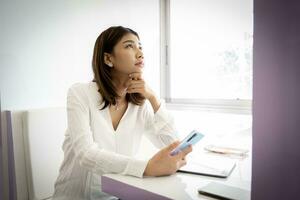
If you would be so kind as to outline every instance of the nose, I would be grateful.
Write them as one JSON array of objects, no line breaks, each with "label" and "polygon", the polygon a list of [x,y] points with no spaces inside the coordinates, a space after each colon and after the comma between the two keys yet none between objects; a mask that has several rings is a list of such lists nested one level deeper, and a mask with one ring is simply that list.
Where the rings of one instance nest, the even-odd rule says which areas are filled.
[{"label": "nose", "polygon": [[140,49],[138,49],[137,54],[137,58],[139,59],[143,59],[144,58],[143,51]]}]

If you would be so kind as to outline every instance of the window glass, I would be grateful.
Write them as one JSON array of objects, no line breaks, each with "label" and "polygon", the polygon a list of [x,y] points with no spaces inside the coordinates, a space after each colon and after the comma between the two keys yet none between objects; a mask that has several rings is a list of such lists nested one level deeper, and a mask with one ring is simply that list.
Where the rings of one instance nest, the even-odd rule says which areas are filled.
[{"label": "window glass", "polygon": [[170,87],[171,99],[181,98],[198,99],[252,99],[252,51],[253,19],[253,0],[188,0],[184,1],[180,0],[172,0],[170,4]]}]

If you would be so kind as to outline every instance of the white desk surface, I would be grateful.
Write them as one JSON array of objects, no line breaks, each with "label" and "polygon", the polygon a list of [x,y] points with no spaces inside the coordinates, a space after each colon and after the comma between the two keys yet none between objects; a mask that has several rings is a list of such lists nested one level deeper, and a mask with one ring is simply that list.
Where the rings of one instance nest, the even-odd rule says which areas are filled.
[{"label": "white desk surface", "polygon": [[[250,149],[247,157],[242,159],[241,158],[233,157],[227,158],[230,159],[235,160],[237,165],[231,175],[227,179],[221,178],[217,178],[205,176],[182,173],[179,172],[175,174],[170,176],[160,177],[152,177],[138,178],[130,176],[126,176],[115,174],[107,174],[103,176],[113,180],[119,183],[123,183],[134,187],[140,189],[160,195],[167,198],[184,200],[187,199],[193,199],[197,200],[202,199],[214,199],[198,194],[198,188],[204,186],[210,182],[219,182],[228,185],[234,186],[245,189],[250,191],[251,187],[251,137],[250,130],[248,130],[248,133],[242,133],[239,138],[235,136],[226,139],[240,145],[234,145],[241,147]],[[211,153],[204,152],[203,147],[204,145],[209,143],[211,139],[207,139],[206,141],[193,150],[193,154],[187,159],[192,159],[191,157],[204,155],[209,156],[223,157],[226,155],[218,155]]]}]

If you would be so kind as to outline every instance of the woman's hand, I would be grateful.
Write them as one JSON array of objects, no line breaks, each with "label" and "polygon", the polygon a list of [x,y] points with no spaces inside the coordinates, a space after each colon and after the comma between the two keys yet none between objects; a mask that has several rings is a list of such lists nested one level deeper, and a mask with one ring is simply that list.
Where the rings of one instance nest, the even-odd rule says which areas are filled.
[{"label": "woman's hand", "polygon": [[144,172],[145,177],[146,176],[161,176],[170,175],[176,173],[177,170],[186,164],[185,156],[192,151],[192,147],[190,146],[176,155],[172,156],[170,155],[171,151],[179,145],[179,142],[175,142],[161,150],[152,157],[149,161]]},{"label": "woman's hand", "polygon": [[139,72],[135,73],[129,74],[129,79],[126,84],[127,89],[127,93],[139,93],[144,97],[149,100],[149,101],[151,104],[154,111],[154,113],[156,113],[160,106],[160,103],[155,94],[147,85],[142,77],[142,73],[137,73]]},{"label": "woman's hand", "polygon": [[149,100],[155,96],[154,92],[149,88],[142,77],[142,73],[137,72],[135,73],[129,74],[129,79],[126,84],[127,86],[127,93],[139,93],[144,97]]}]

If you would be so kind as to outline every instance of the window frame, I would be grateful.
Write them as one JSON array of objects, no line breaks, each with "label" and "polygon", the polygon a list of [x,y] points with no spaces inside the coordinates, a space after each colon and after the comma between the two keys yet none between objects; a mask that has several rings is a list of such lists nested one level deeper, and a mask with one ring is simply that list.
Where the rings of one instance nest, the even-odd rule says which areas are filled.
[{"label": "window frame", "polygon": [[221,112],[241,114],[252,114],[252,100],[248,99],[187,99],[171,98],[171,78],[170,53],[171,49],[170,46],[170,0],[160,0],[160,95],[165,101],[167,108],[174,110],[201,110],[208,111]]}]

